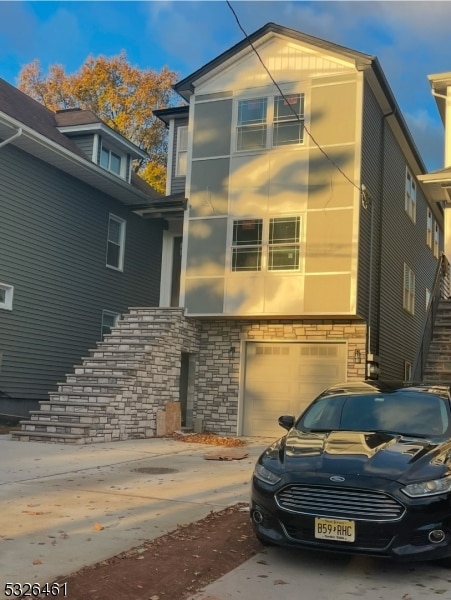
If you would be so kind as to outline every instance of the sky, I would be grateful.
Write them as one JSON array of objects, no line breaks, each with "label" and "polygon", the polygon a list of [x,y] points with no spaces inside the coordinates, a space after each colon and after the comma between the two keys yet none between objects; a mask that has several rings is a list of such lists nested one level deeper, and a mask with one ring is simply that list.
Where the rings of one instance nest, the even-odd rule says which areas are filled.
[{"label": "sky", "polygon": [[[53,64],[62,64],[68,74],[77,71],[89,56],[114,56],[125,50],[128,61],[138,68],[160,70],[164,65],[176,72],[181,80],[244,38],[226,0],[204,0],[90,1],[0,0],[0,77],[16,86],[20,68],[37,58],[44,72]],[[451,21],[451,0],[386,0],[382,1],[338,0],[289,1],[285,0],[229,0],[244,29],[248,35],[269,22],[276,23],[376,57],[379,61],[428,170],[443,168],[443,130],[427,75],[451,71],[451,53],[449,49],[449,25]]]}]

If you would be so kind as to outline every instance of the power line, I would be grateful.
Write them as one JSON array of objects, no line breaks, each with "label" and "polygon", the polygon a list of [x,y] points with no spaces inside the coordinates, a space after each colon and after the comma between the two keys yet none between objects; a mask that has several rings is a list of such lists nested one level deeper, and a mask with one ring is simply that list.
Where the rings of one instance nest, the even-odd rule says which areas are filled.
[{"label": "power line", "polygon": [[312,135],[306,126],[304,120],[300,118],[296,111],[292,107],[288,99],[281,89],[262,59],[259,53],[241,24],[239,19],[235,11],[228,0],[225,0],[227,4],[234,16],[238,26],[240,29],[268,75],[271,80],[295,117],[298,122],[302,123],[303,128],[313,143],[333,166],[341,173],[343,177],[357,189],[363,195],[364,191],[350,179],[337,163],[328,155]]}]

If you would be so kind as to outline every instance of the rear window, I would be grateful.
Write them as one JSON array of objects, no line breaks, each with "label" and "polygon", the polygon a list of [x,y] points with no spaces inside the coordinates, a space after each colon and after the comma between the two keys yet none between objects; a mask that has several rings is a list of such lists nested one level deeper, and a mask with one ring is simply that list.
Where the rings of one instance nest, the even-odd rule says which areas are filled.
[{"label": "rear window", "polygon": [[445,434],[448,430],[449,424],[449,411],[445,400],[432,394],[420,394],[408,392],[395,392],[386,394],[371,394],[331,396],[319,398],[307,409],[298,422],[297,427],[303,429],[362,431],[388,431],[407,435],[438,436]]}]

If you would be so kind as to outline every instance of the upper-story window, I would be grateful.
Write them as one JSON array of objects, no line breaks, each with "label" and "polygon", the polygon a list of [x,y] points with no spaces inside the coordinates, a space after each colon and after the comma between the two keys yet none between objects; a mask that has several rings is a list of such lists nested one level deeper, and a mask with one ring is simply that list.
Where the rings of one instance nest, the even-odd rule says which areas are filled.
[{"label": "upper-story window", "polygon": [[13,286],[6,284],[0,283],[0,309],[8,310],[12,310],[13,304],[13,294],[14,290]]},{"label": "upper-story window", "polygon": [[123,155],[110,149],[102,143],[100,151],[100,166],[109,171],[125,179],[126,163],[126,159],[125,155]]},{"label": "upper-story window", "polygon": [[180,126],[177,130],[177,142],[176,149],[177,147],[176,162],[176,171],[175,175],[178,177],[186,176],[187,170],[187,161],[188,139],[188,126]]},{"label": "upper-story window", "polygon": [[427,246],[432,249],[433,245],[433,221],[432,212],[429,208],[427,211],[427,233],[426,238]]},{"label": "upper-story window", "polygon": [[403,308],[407,310],[409,313],[414,314],[415,308],[415,275],[413,271],[404,263],[403,293]]},{"label": "upper-story window", "polygon": [[290,94],[289,95],[242,100],[238,101],[238,111],[236,137],[236,149],[239,151],[264,149],[270,147],[303,143],[304,123],[304,94]]},{"label": "upper-story window", "polygon": [[109,219],[108,229],[107,252],[106,265],[111,268],[122,271],[124,264],[125,234],[125,230],[126,222],[122,219],[114,215],[110,214]]},{"label": "upper-story window", "polygon": [[265,269],[269,271],[289,271],[298,270],[300,265],[300,238],[301,220],[299,216],[288,217],[274,217],[266,221],[262,219],[250,219],[234,220],[233,225],[232,254],[232,271],[260,271]]},{"label": "upper-story window", "polygon": [[434,242],[433,249],[434,255],[437,259],[439,256],[439,227],[437,222],[435,222],[434,229]]},{"label": "upper-story window", "polygon": [[415,223],[416,221],[416,194],[417,188],[415,180],[409,169],[406,168],[406,174],[405,197],[405,209],[411,220]]}]

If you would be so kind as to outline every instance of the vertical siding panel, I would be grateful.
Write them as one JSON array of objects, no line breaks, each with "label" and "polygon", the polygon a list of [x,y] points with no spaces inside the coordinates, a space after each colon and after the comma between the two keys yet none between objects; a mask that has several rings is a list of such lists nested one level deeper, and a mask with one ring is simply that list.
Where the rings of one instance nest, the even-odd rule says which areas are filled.
[{"label": "vertical siding panel", "polygon": [[[162,226],[156,221],[143,219],[132,213],[121,203],[11,146],[1,149],[0,175],[0,281],[15,286],[13,311],[0,310],[0,352],[3,356],[0,378],[0,391],[16,399],[43,399],[100,338],[102,309],[125,313],[129,306],[157,306],[159,298]],[[110,212],[126,220],[125,266],[122,273],[105,267],[108,219]]]}]

